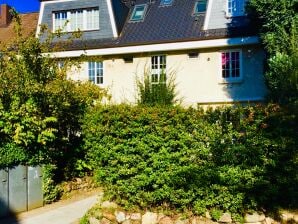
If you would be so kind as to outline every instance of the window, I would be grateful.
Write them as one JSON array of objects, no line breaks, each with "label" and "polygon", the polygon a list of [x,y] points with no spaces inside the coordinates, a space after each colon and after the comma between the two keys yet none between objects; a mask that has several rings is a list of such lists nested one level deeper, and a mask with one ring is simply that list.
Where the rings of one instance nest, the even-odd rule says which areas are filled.
[{"label": "window", "polygon": [[58,69],[62,70],[64,68],[65,64],[65,62],[63,61],[58,61],[57,64]]},{"label": "window", "polygon": [[198,58],[198,55],[200,55],[196,52],[190,52],[189,54],[188,52],[188,57],[191,58]]},{"label": "window", "polygon": [[173,1],[174,0],[161,0],[160,5],[163,6],[167,6],[172,5]]},{"label": "window", "polygon": [[227,0],[227,15],[231,17],[242,16],[244,15],[245,3],[244,1],[246,0]]},{"label": "window", "polygon": [[241,73],[242,53],[242,52],[238,50],[233,50],[235,51],[229,51],[221,52],[221,77],[223,80],[224,81],[240,81],[242,77]]},{"label": "window", "polygon": [[83,10],[77,10],[75,11],[71,11],[70,14],[70,21],[71,31],[83,30],[84,29],[83,18],[84,18],[83,15]]},{"label": "window", "polygon": [[151,84],[155,84],[166,83],[166,57],[165,55],[162,55],[158,56],[152,56],[151,61]]},{"label": "window", "polygon": [[130,21],[139,21],[143,20],[147,6],[146,4],[142,5],[136,5],[134,8],[133,12],[131,16]]},{"label": "window", "polygon": [[86,12],[86,29],[89,30],[94,30],[99,29],[99,13],[98,9],[87,9]]},{"label": "window", "polygon": [[66,11],[55,12],[54,15],[53,30],[55,31],[60,30],[63,32],[71,32],[80,30],[83,31],[91,30],[95,30],[99,29],[99,10],[96,8],[93,8],[89,9],[80,9],[76,10]]},{"label": "window", "polygon": [[194,14],[197,14],[206,12],[207,5],[207,1],[205,0],[200,0],[195,3]]},{"label": "window", "polygon": [[103,63],[101,62],[88,62],[88,71],[89,81],[93,82],[95,84],[103,84]]},{"label": "window", "polygon": [[54,30],[57,31],[57,30],[66,31],[67,29],[67,12],[65,11],[61,12],[56,12],[54,15]]}]

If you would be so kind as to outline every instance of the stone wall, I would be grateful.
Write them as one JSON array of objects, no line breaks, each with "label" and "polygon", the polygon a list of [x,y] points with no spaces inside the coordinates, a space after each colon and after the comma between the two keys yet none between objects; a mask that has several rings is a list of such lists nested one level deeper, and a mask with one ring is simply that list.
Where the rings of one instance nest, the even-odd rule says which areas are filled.
[{"label": "stone wall", "polygon": [[[144,212],[128,212],[121,208],[117,204],[108,201],[104,201],[97,210],[88,216],[87,221],[91,224],[204,224],[231,223],[240,223],[234,220],[233,221],[231,214],[227,213],[224,213],[217,222],[213,221],[207,211],[206,217],[191,215],[190,216],[181,214],[169,215],[164,213],[158,212],[160,213],[148,211]],[[275,221],[271,218],[265,216],[265,214],[256,212],[251,214],[246,214],[244,218],[244,224],[272,224],[287,223],[287,224],[294,223],[292,224],[298,223],[298,214],[282,214],[280,221]]]}]

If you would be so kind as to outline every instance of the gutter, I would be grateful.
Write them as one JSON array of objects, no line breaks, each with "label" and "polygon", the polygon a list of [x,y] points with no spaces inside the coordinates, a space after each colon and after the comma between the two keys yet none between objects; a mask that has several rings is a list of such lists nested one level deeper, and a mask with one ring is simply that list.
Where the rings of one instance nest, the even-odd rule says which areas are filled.
[{"label": "gutter", "polygon": [[145,53],[167,51],[189,50],[196,49],[201,49],[223,47],[231,47],[260,44],[260,38],[257,36],[249,36],[247,37],[227,38],[208,40],[191,41],[183,42],[168,43],[158,44],[153,44],[137,46],[115,47],[111,47],[99,49],[78,50],[64,51],[56,52],[46,54],[51,57],[62,58],[70,58],[79,57],[83,55],[86,56],[98,56],[121,55],[139,53]]}]

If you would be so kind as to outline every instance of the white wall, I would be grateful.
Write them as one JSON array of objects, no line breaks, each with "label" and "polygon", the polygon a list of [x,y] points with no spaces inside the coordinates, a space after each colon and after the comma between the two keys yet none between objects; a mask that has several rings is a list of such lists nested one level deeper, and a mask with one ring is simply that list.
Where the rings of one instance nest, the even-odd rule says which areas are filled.
[{"label": "white wall", "polygon": [[[252,46],[242,48],[243,60],[243,79],[241,83],[225,84],[220,81],[221,69],[220,52],[224,49],[200,50],[198,58],[189,58],[187,52],[167,53],[167,68],[171,70],[175,71],[178,95],[184,105],[193,105],[197,103],[205,104],[209,103],[213,104],[240,101],[259,101],[265,98],[266,90],[263,78],[263,63],[264,55],[262,50]],[[141,77],[144,72],[150,65],[151,59],[150,55],[143,56],[135,55],[132,63],[125,63],[121,57],[105,59],[103,63],[104,69],[104,84],[100,86],[108,88],[112,96],[112,103],[121,103],[123,102],[135,103],[137,94],[136,81],[137,76]],[[88,80],[87,63],[85,63],[79,72],[73,72],[69,73],[69,77],[76,80]]]}]

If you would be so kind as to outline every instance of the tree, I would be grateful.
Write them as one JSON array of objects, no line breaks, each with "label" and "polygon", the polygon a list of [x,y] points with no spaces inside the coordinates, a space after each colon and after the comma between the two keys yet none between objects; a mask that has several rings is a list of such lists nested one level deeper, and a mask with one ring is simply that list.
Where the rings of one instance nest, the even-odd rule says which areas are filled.
[{"label": "tree", "polygon": [[298,23],[298,13],[297,15],[298,4],[298,0],[251,0],[248,5],[248,11],[252,19],[259,28],[262,40],[268,55],[267,62],[267,70],[265,76],[270,92],[270,96],[273,101],[281,103],[297,102],[298,92],[298,43],[297,39],[298,29],[297,31]]},{"label": "tree", "polygon": [[88,107],[93,105],[95,101],[101,101],[103,97],[107,96],[106,91],[90,83],[83,83],[77,82],[67,79],[66,72],[69,67],[74,65],[75,62],[69,61],[64,62],[64,68],[58,68],[57,60],[43,53],[52,51],[50,42],[53,37],[49,37],[48,41],[42,42],[33,36],[27,37],[22,36],[20,19],[16,13],[13,13],[16,33],[16,39],[13,44],[7,46],[3,46],[0,61],[0,150],[1,159],[0,166],[15,165],[20,163],[25,164],[33,164],[52,163],[65,166],[68,157],[83,153],[78,149],[81,143],[81,119]]}]

